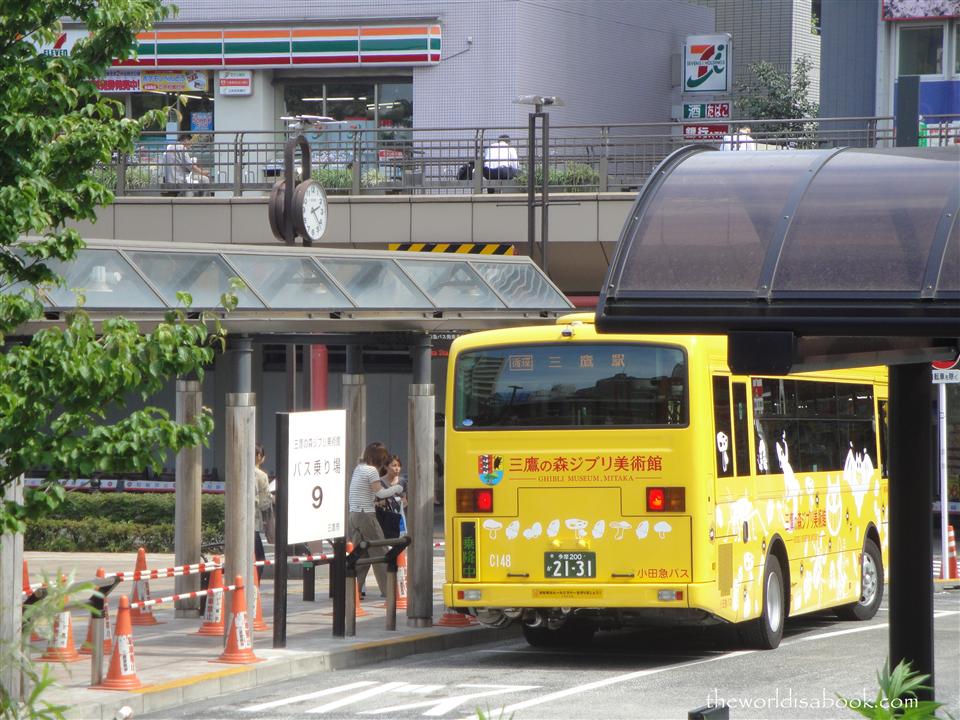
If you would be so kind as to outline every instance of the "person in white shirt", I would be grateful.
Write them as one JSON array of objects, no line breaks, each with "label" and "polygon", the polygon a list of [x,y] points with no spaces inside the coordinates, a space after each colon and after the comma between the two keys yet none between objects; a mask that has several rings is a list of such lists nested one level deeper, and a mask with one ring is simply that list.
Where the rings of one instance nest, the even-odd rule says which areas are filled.
[{"label": "person in white shirt", "polygon": [[[384,539],[384,534],[376,516],[375,507],[376,500],[395,496],[403,492],[404,488],[401,484],[385,487],[380,483],[381,470],[386,468],[390,456],[384,445],[379,442],[373,442],[367,446],[359,463],[353,472],[349,488],[349,524],[354,546],[362,540],[374,541]],[[372,565],[381,595],[386,596],[387,579],[386,566],[380,562]],[[358,586],[363,588],[370,565],[365,565],[358,568],[357,573]],[[368,557],[382,557],[388,548],[382,547],[369,548]]]},{"label": "person in white shirt", "polygon": [[510,144],[509,134],[500,135],[494,144],[486,148],[484,152],[483,177],[487,179],[513,179],[517,174],[519,167],[517,149]]},{"label": "person in white shirt", "polygon": [[732,135],[725,135],[720,147],[721,150],[741,150],[748,151],[757,149],[756,142],[750,135],[751,129],[749,125],[745,125],[740,127],[737,133]]},{"label": "person in white shirt", "polygon": [[[173,186],[182,190],[184,185],[210,183],[209,173],[195,163],[194,159],[189,153],[194,141],[193,137],[189,134],[167,145],[163,157],[163,180],[165,184]],[[174,189],[163,194],[170,194],[174,195],[179,194],[178,190]]]}]

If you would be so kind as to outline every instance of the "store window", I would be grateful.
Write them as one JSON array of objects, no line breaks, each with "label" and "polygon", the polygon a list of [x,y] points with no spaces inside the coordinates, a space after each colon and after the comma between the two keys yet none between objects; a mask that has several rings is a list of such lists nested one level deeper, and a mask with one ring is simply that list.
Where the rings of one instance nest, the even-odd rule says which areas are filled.
[{"label": "store window", "polygon": [[945,39],[944,24],[934,26],[903,26],[899,27],[898,50],[898,75],[943,75],[944,69],[944,43]]},{"label": "store window", "polygon": [[953,44],[954,64],[954,73],[955,77],[960,77],[960,23],[956,23],[954,30],[954,40]]},{"label": "store window", "polygon": [[368,80],[348,79],[325,81],[320,80],[291,82],[284,86],[284,108],[287,115],[309,114],[326,116],[338,121],[348,121],[358,129],[381,127],[412,127],[412,80],[402,79]]}]

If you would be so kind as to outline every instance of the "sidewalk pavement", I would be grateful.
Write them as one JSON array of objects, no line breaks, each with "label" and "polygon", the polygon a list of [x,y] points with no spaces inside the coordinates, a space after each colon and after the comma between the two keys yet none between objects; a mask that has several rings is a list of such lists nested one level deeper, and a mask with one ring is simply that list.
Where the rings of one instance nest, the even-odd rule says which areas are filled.
[{"label": "sidewalk pavement", "polygon": [[[273,580],[263,579],[261,586],[264,618],[271,630],[253,633],[254,653],[264,661],[249,665],[226,665],[213,662],[224,649],[221,638],[196,635],[202,618],[175,618],[172,603],[153,607],[159,625],[133,627],[136,671],[143,687],[136,691],[91,690],[91,657],[67,665],[51,664],[57,685],[43,696],[51,703],[68,705],[67,719],[112,720],[120,708],[128,706],[136,716],[320,671],[340,669],[384,661],[418,653],[439,651],[518,636],[517,626],[495,631],[478,626],[417,628],[407,627],[405,610],[397,610],[397,631],[385,631],[384,600],[371,598],[379,594],[371,572],[366,599],[361,603],[368,616],[357,618],[356,636],[336,639],[332,635],[332,602],[329,598],[326,567],[318,567],[315,602],[302,601],[301,580],[288,581],[287,645],[284,649],[272,649]],[[76,579],[92,578],[99,566],[109,573],[134,570],[136,553],[65,553],[25,552],[32,582],[40,582],[41,573],[74,572]],[[445,610],[440,601],[443,578],[442,547],[434,556],[434,622],[439,621]],[[74,641],[78,651],[86,636],[89,614],[73,612]],[[150,580],[151,597],[174,594],[173,578]],[[122,582],[110,595],[111,622],[115,622],[119,595],[132,593],[132,582]],[[147,554],[149,569],[173,566],[173,554]],[[38,643],[34,658],[43,651]],[[109,666],[108,658],[104,660],[104,674]]]}]

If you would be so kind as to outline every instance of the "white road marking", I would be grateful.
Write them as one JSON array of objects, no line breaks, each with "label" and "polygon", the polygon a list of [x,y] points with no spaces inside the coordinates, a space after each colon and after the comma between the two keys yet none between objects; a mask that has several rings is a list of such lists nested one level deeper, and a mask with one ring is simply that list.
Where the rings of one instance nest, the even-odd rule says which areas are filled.
[{"label": "white road marking", "polygon": [[[504,707],[500,712],[505,715],[509,715],[519,710],[590,691],[667,671],[682,669],[720,660],[738,657],[758,652],[757,650],[741,650],[695,661],[671,665],[619,675],[566,689]],[[782,643],[781,647],[803,642],[878,629],[887,628],[890,624],[885,622],[866,626],[810,635]],[[940,611],[934,613],[934,618],[960,614],[960,611]],[[480,720],[476,714],[462,720]]]},{"label": "white road marking", "polygon": [[281,699],[247,707],[241,709],[242,712],[257,712],[299,702],[363,687],[367,687],[376,683],[373,681],[359,681],[350,684],[334,687],[288,698]]},{"label": "white road marking", "polygon": [[306,713],[311,714],[321,714],[365,699],[396,690],[410,684],[403,682],[389,682],[381,684],[358,693],[352,694],[348,697],[344,698],[307,710]]},{"label": "white road marking", "polygon": [[392,713],[419,708],[429,707],[430,709],[423,713],[424,716],[437,717],[454,710],[467,701],[479,698],[503,694],[511,692],[535,689],[540,686],[510,685],[492,685],[458,684],[456,688],[484,688],[479,692],[467,693],[451,697],[439,698],[413,703],[393,706],[372,710],[361,711],[357,714],[377,714]]}]

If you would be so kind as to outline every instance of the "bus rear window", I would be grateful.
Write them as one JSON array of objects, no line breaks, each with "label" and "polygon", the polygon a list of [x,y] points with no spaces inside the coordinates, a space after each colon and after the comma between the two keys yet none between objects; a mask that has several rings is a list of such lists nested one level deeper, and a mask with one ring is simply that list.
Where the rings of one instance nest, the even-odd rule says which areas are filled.
[{"label": "bus rear window", "polygon": [[459,429],[577,427],[681,426],[687,423],[687,367],[684,351],[676,347],[636,344],[567,344],[499,347],[466,352],[459,356],[455,372],[455,427]]}]

